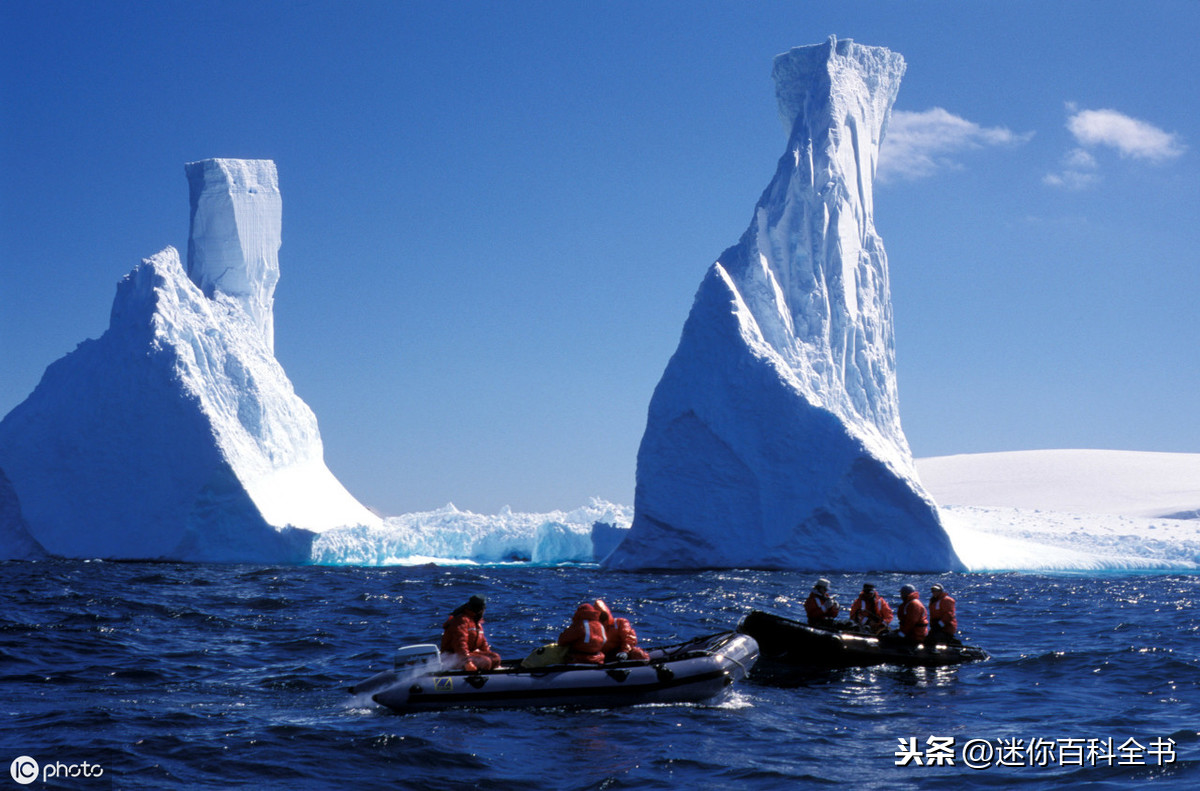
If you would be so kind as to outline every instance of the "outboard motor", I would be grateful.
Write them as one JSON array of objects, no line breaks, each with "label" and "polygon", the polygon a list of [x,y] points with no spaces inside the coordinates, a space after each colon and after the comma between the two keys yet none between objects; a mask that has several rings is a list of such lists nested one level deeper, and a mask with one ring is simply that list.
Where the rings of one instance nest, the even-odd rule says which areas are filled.
[{"label": "outboard motor", "polygon": [[440,655],[439,648],[432,644],[420,644],[416,645],[406,646],[397,649],[394,660],[394,670],[398,675],[407,676],[413,671],[423,672],[435,672],[440,669]]},{"label": "outboard motor", "polygon": [[398,648],[394,658],[394,669],[383,671],[360,683],[349,688],[350,692],[358,696],[368,696],[387,688],[403,683],[408,683],[418,676],[439,671],[441,667],[439,648],[434,644],[419,644]]}]

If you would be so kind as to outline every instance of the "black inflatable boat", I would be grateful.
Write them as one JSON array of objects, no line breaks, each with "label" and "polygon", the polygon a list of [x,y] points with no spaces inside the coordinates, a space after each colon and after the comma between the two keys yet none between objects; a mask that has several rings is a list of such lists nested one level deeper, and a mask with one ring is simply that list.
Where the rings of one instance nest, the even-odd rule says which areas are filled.
[{"label": "black inflatable boat", "polygon": [[754,638],[759,647],[761,661],[765,664],[801,669],[822,669],[891,664],[910,666],[944,666],[989,659],[989,655],[981,648],[962,644],[910,645],[897,636],[873,636],[852,631],[823,629],[768,612],[756,610],[742,617],[737,630]]}]

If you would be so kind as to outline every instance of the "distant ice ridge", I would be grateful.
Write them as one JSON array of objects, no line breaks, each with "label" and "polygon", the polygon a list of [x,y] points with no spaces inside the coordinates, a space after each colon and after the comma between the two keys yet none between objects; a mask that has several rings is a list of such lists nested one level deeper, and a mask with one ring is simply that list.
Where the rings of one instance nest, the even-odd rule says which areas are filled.
[{"label": "distant ice ridge", "polygon": [[[328,565],[492,565],[514,563],[539,565],[590,564],[602,561],[628,531],[633,512],[629,507],[594,500],[585,507],[567,512],[515,513],[507,509],[493,516],[460,511],[453,506],[386,519],[380,527],[342,528],[324,532],[313,543],[313,562]],[[1200,572],[1200,520],[1131,517],[1123,514],[1075,513],[997,507],[953,506],[941,509],[941,515],[952,542],[967,571],[1092,572]]]},{"label": "distant ice ridge", "polygon": [[444,564],[490,564],[515,562],[539,564],[590,563],[608,553],[632,518],[632,509],[593,498],[586,506],[574,510],[545,513],[516,513],[507,508],[497,515],[482,515],[458,510],[452,504],[435,511],[413,513],[386,519],[381,526],[361,526],[331,530],[318,536],[312,547],[312,561],[319,564],[338,565],[410,565],[433,562]]},{"label": "distant ice ridge", "polygon": [[604,563],[611,568],[759,567],[835,570],[945,570],[962,568],[931,499],[918,482],[900,422],[887,259],[873,224],[873,182],[880,145],[905,66],[900,54],[831,38],[824,44],[794,49],[775,58],[774,73],[780,113],[789,144],[742,240],[722,254],[701,283],[679,344],[654,393],[638,457],[632,532]]},{"label": "distant ice ridge", "polygon": [[52,555],[89,558],[165,558],[215,561],[308,562],[314,534],[343,525],[379,525],[382,521],[357,502],[326,468],[316,417],[295,391],[271,350],[272,292],[278,278],[279,198],[274,163],[262,161],[211,160],[187,166],[192,198],[191,280],[174,249],[169,247],[136,266],[118,285],[108,331],[49,366],[35,391],[0,422],[0,462],[16,493],[31,535]]}]

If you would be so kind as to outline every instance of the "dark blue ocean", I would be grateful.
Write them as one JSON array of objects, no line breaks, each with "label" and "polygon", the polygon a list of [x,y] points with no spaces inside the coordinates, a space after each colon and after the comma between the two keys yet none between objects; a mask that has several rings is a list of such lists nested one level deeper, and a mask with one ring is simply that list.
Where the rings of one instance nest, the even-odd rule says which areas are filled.
[{"label": "dark blue ocean", "polygon": [[[353,704],[344,687],[388,666],[395,646],[436,640],[448,611],[477,592],[488,596],[487,635],[502,655],[515,658],[556,636],[579,601],[600,595],[633,621],[644,644],[667,643],[729,629],[752,607],[796,615],[813,579],[811,574],[741,571],[659,574],[604,573],[592,568],[401,568],[267,567],[95,562],[0,563],[0,788],[20,788],[7,774],[15,758],[32,758],[42,772],[27,788],[532,789],[923,788],[1199,788],[1200,784],[1200,576],[1132,576],[944,575],[937,578],[956,596],[965,636],[994,655],[988,662],[948,669],[858,669],[740,684],[711,704],[646,706],[612,710],[466,710],[403,716]],[[845,607],[866,578],[889,592],[910,581],[927,591],[931,575],[829,575]],[[42,778],[72,771],[78,776],[45,785]]]}]

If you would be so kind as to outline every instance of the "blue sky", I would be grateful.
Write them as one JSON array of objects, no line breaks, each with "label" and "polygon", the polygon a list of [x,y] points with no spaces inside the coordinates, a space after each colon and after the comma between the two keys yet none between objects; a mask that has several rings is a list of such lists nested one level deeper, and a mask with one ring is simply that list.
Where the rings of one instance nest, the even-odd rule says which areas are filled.
[{"label": "blue sky", "polygon": [[0,415],[29,395],[47,365],[105,329],[117,281],[139,261],[169,244],[186,250],[188,209],[183,163],[211,156],[275,159],[283,193],[282,275],[275,302],[276,356],[320,421],[328,465],[359,499],[390,514],[454,504],[478,512],[572,508],[593,495],[632,504],[636,454],[651,393],[672,351],[704,271],[743,231],[785,145],[769,75],[774,54],[835,35],[900,51],[908,62],[875,202],[876,224],[890,257],[903,425],[916,456],[1072,446],[1200,453],[1200,221],[1199,2],[858,3],[854,2],[590,3],[242,2],[66,3],[7,0],[0,13]]}]

